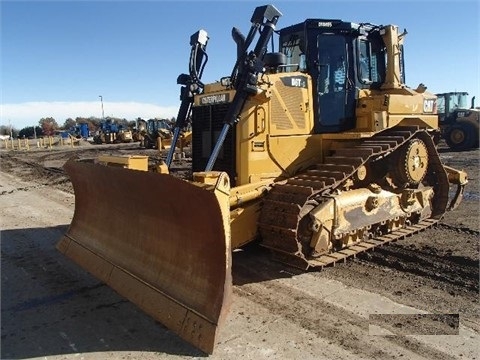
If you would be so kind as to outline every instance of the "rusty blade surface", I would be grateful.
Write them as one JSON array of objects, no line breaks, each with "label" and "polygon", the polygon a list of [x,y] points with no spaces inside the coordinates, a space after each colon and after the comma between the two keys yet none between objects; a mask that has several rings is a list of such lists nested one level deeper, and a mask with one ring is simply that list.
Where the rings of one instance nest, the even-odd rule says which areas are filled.
[{"label": "rusty blade surface", "polygon": [[[208,354],[213,351],[217,329],[228,308],[231,289],[231,267],[230,234],[228,213],[213,192],[168,175],[70,161],[64,166],[73,184],[75,195],[75,210],[73,219],[68,231],[56,247],[77,263],[187,341]],[[228,211],[228,195],[225,201]]]}]

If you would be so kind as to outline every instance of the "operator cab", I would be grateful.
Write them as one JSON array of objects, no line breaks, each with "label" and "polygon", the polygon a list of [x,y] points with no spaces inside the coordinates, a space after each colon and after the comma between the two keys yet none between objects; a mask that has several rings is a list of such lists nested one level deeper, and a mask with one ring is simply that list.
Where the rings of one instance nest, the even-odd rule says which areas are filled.
[{"label": "operator cab", "polygon": [[[280,50],[285,56],[285,64],[281,66],[282,71],[304,71],[312,76],[315,107],[315,133],[329,133],[346,131],[355,128],[355,109],[359,90],[379,88],[385,82],[387,52],[382,36],[382,27],[366,24],[356,24],[339,20],[307,19],[306,21],[280,30]],[[400,56],[401,83],[405,83],[404,75],[403,56]],[[403,54],[403,47],[399,49]]]},{"label": "operator cab", "polygon": [[[444,124],[451,123],[455,121],[454,116],[453,116],[456,110],[461,109],[465,110],[468,109],[468,92],[450,92],[446,93],[436,94],[437,98],[437,112],[439,116],[439,120],[442,125]],[[473,102],[471,108],[475,108]]]}]

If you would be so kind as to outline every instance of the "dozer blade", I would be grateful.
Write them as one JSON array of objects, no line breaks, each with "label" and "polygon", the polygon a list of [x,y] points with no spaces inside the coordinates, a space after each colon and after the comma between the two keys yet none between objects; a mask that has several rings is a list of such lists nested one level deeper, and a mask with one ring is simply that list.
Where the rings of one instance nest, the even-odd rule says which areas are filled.
[{"label": "dozer blade", "polygon": [[184,339],[206,353],[212,353],[218,327],[228,310],[232,286],[229,211],[229,180],[227,174],[221,174],[217,184],[208,188],[197,186],[169,175],[70,161],[64,165],[73,185],[75,194],[75,210],[73,220],[66,234],[56,246],[60,251]]}]

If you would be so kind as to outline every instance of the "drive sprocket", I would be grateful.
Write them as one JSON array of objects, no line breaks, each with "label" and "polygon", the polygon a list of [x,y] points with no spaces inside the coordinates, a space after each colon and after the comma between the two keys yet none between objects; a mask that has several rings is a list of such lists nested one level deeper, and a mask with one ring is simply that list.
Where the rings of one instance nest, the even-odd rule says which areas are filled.
[{"label": "drive sprocket", "polygon": [[420,183],[426,175],[429,161],[427,147],[421,139],[415,138],[408,141],[399,151],[397,162],[394,166],[394,181],[398,184],[403,186],[407,184],[416,185]]}]

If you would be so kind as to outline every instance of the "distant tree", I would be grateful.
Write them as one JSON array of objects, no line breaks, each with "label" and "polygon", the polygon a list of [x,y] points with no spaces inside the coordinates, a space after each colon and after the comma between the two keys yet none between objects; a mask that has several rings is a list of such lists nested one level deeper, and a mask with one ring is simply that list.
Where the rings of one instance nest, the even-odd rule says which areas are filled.
[{"label": "distant tree", "polygon": [[18,136],[19,130],[14,127],[7,126],[5,125],[1,125],[0,128],[0,135],[10,135],[14,138],[16,138]]},{"label": "distant tree", "polygon": [[10,127],[3,125],[1,125],[0,128],[0,135],[6,135],[10,136]]},{"label": "distant tree", "polygon": [[124,119],[115,119],[115,121],[118,125],[120,127],[124,129],[128,129],[129,128],[129,124],[128,120]]},{"label": "distant tree", "polygon": [[26,127],[20,130],[18,134],[18,137],[21,138],[32,138],[36,136],[37,138],[45,135],[42,128],[38,126],[35,126],[35,129],[32,125],[31,127]]},{"label": "distant tree", "polygon": [[76,121],[78,124],[83,123],[87,123],[89,128],[89,131],[93,133],[94,132],[99,128],[99,125],[102,119],[94,117],[85,118],[81,117],[77,117],[76,120]]},{"label": "distant tree", "polygon": [[46,117],[48,118],[43,118],[39,120],[39,124],[43,130],[43,134],[47,136],[54,136],[56,129],[57,131],[59,127],[55,119],[51,117]]},{"label": "distant tree", "polygon": [[66,119],[61,129],[66,130],[68,130],[75,126],[76,126],[77,122],[71,118],[67,118],[69,119]]}]

